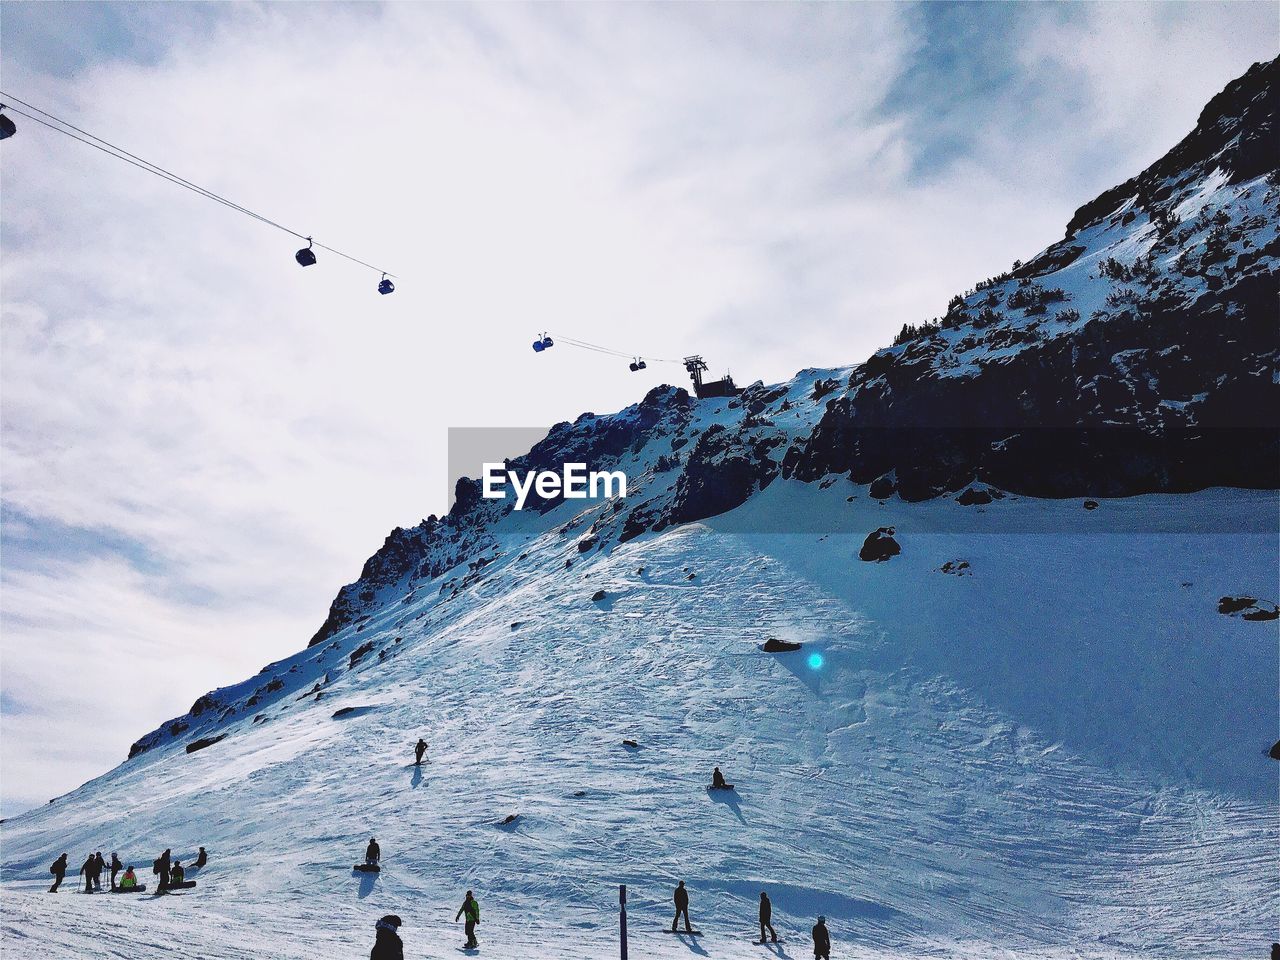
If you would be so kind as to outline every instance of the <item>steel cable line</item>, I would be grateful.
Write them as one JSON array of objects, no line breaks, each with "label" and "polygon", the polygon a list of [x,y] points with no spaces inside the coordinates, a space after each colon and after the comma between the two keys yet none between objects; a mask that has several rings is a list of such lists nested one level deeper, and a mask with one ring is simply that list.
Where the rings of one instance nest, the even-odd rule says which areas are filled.
[{"label": "steel cable line", "polygon": [[[320,242],[224,197],[122,148],[21,99],[0,90],[8,110],[92,147],[143,170],[250,217],[352,262],[390,277],[399,278],[395,274]],[[45,120],[12,107],[9,102],[20,104],[50,120]]]}]

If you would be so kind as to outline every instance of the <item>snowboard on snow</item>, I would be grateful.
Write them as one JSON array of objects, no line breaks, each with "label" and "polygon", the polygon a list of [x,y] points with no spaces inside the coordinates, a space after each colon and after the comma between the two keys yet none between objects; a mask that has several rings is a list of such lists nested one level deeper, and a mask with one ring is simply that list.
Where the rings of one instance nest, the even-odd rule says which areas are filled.
[{"label": "snowboard on snow", "polygon": [[364,873],[380,873],[380,866],[376,864],[358,864],[353,866],[353,870]]},{"label": "snowboard on snow", "polygon": [[192,880],[187,880],[180,883],[170,883],[159,888],[159,892],[167,892],[173,890],[191,889],[196,887],[198,881]]},{"label": "snowboard on snow", "polygon": [[130,888],[116,888],[111,890],[110,892],[116,894],[129,894],[145,892],[147,888],[145,884],[141,884]]},{"label": "snowboard on snow", "polygon": [[703,935],[702,931],[696,930],[688,931],[690,930],[672,930],[664,927],[664,932],[671,934],[698,936]]}]

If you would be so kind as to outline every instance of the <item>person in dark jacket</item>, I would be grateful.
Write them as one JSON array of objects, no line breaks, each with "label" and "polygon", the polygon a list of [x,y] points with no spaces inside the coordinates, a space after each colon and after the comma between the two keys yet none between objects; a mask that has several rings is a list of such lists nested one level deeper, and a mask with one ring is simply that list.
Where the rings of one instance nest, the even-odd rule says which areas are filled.
[{"label": "person in dark jacket", "polygon": [[825,916],[819,916],[812,932],[815,960],[830,960],[831,942],[829,932],[825,924]]},{"label": "person in dark jacket", "polygon": [[201,845],[195,863],[195,868],[202,868],[207,864],[208,860],[207,854],[205,848]]},{"label": "person in dark jacket", "polygon": [[471,890],[467,890],[463,903],[455,917],[455,924],[460,916],[465,916],[465,931],[467,938],[465,949],[473,949],[479,946],[475,933],[475,928],[480,920],[480,912],[478,903],[475,899]]},{"label": "person in dark jacket", "polygon": [[421,765],[425,753],[429,745],[424,740],[420,738],[415,747],[415,765]]},{"label": "person in dark jacket", "polygon": [[159,859],[154,864],[153,871],[159,878],[157,890],[163,890],[168,886],[170,879],[171,850],[166,848]]},{"label": "person in dark jacket", "polygon": [[68,854],[64,853],[54,861],[50,868],[50,872],[54,875],[55,879],[54,883],[50,887],[49,892],[57,892],[63,880],[68,867]]},{"label": "person in dark jacket", "polygon": [[692,933],[693,931],[690,923],[688,911],[689,898],[688,891],[682,879],[674,891],[673,896],[675,907],[675,916],[671,927],[672,932],[676,932],[678,922],[683,914],[685,928],[685,932]]},{"label": "person in dark jacket", "polygon": [[95,855],[94,886],[95,890],[101,890],[101,874],[106,871],[107,864],[100,850]]},{"label": "person in dark jacket", "polygon": [[719,767],[714,767],[712,785],[714,789],[727,789],[727,785],[724,777]]},{"label": "person in dark jacket", "polygon": [[97,860],[95,855],[91,853],[86,860],[80,869],[79,873],[85,878],[85,886],[84,893],[93,893],[93,879],[97,864]]},{"label": "person in dark jacket", "polygon": [[778,938],[774,929],[771,923],[771,918],[772,906],[766,892],[762,891],[760,895],[759,917],[760,929],[760,944],[766,943],[766,938],[765,934],[766,928],[771,936],[774,943],[778,942]]},{"label": "person in dark jacket", "polygon": [[110,864],[110,889],[115,890],[117,886],[116,876],[124,867],[116,852],[113,852]]},{"label": "person in dark jacket", "polygon": [[368,865],[377,865],[380,860],[380,848],[375,838],[371,838],[365,852],[365,863]]},{"label": "person in dark jacket", "polygon": [[375,943],[370,953],[370,960],[403,960],[403,944],[401,939],[398,935],[398,929],[403,923],[397,915],[386,915],[375,924]]}]

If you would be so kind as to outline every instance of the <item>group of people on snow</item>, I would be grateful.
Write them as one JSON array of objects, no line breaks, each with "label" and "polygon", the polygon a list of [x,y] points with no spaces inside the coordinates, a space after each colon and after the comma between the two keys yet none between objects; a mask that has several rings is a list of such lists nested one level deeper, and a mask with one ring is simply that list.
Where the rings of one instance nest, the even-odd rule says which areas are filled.
[{"label": "group of people on snow", "polygon": [[[101,879],[104,872],[110,871],[109,890],[132,890],[139,887],[134,865],[125,866],[116,853],[112,852],[110,864],[99,850],[89,855],[79,871],[85,882],[84,893],[93,893],[102,891]],[[185,883],[185,871],[180,861],[171,860],[171,851],[167,849],[153,864],[153,872],[160,877],[158,888],[161,892],[170,886]],[[57,892],[63,881],[68,869],[68,854],[63,853],[51,864],[50,871],[55,880],[49,889],[51,893]],[[204,867],[208,859],[206,849],[201,845],[195,863],[195,867]],[[123,875],[117,885],[117,875],[123,870]]]},{"label": "group of people on snow", "polygon": [[[370,960],[403,960],[403,943],[398,932],[403,923],[400,917],[390,913],[378,920],[375,925],[375,942],[370,953]],[[480,907],[472,892],[468,889],[464,900],[455,917],[455,924],[459,918],[465,917],[465,928],[467,940],[463,949],[476,949],[480,945],[475,935],[475,927],[480,923]]]},{"label": "group of people on snow", "polygon": [[[404,923],[398,915],[385,915],[375,923],[375,942],[370,954],[370,960],[403,960],[403,943],[399,935],[399,929]],[[466,939],[463,949],[475,949],[480,946],[474,930],[480,921],[480,906],[472,890],[467,890],[463,903],[455,915],[455,923],[464,918]],[[679,922],[683,919],[685,933],[696,934],[689,919],[689,891],[681,879],[673,892],[675,911],[670,932],[677,933]],[[811,932],[815,960],[830,960],[831,940],[825,916],[819,916]],[[772,904],[766,891],[761,891],[759,908],[760,944],[766,943],[766,931],[774,944],[780,941],[772,924]],[[371,839],[370,844],[376,847],[376,842]]]}]

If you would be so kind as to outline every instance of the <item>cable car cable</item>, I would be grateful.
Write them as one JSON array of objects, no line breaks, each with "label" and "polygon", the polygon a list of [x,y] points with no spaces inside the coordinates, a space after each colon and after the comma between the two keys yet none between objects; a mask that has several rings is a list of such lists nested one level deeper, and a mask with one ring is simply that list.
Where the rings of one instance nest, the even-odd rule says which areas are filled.
[{"label": "cable car cable", "polygon": [[[308,236],[283,225],[165,169],[29,103],[0,90],[0,97],[5,98],[6,109],[81,142],[152,174],[298,238],[336,255],[388,277],[399,279],[396,275],[325,244],[313,240]],[[18,103],[54,121],[54,124],[13,108],[10,103]]]}]

